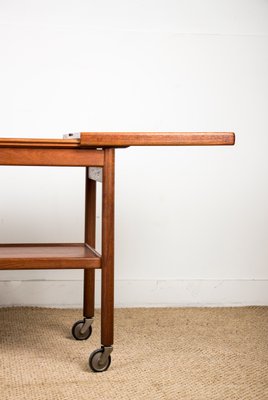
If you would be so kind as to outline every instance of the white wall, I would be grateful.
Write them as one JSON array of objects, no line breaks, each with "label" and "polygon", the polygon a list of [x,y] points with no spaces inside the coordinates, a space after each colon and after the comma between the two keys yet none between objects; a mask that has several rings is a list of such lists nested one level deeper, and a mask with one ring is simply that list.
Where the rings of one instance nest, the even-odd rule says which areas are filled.
[{"label": "white wall", "polygon": [[[0,83],[1,137],[60,137],[66,132],[93,131],[215,131],[235,131],[237,135],[236,147],[178,148],[133,148],[117,151],[116,184],[116,304],[128,306],[143,305],[207,305],[268,304],[268,163],[267,159],[268,137],[268,51],[268,2],[260,0],[152,0],[126,1],[56,0],[38,1],[0,0]],[[77,169],[0,167],[0,242],[58,242],[83,240],[83,170]],[[81,271],[0,271],[0,305],[23,304],[73,306],[81,305],[82,294]]]}]

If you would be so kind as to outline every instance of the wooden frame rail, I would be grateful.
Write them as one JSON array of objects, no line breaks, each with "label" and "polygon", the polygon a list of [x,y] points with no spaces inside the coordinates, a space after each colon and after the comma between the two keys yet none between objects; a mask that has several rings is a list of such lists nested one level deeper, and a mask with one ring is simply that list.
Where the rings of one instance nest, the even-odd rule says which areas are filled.
[{"label": "wooden frame rail", "polygon": [[65,149],[51,148],[28,148],[2,147],[0,150],[0,165],[32,166],[77,166],[81,167],[94,166],[104,166],[104,151],[100,150],[63,148]]}]

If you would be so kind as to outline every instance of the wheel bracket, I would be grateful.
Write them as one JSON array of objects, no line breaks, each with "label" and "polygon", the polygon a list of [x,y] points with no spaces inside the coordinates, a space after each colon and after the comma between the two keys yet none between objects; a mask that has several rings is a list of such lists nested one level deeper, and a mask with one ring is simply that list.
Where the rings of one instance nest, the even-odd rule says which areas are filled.
[{"label": "wheel bracket", "polygon": [[113,346],[101,346],[102,350],[103,350],[98,362],[99,366],[104,366],[108,360],[109,357],[113,350]]},{"label": "wheel bracket", "polygon": [[85,334],[92,324],[94,320],[93,316],[92,318],[84,318],[84,323],[80,330],[80,334],[82,335]]}]

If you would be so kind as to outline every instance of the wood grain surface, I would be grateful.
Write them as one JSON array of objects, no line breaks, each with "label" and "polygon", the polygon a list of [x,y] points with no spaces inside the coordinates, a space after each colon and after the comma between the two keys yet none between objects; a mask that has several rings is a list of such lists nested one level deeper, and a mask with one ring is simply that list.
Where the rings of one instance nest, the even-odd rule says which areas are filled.
[{"label": "wood grain surface", "polygon": [[[89,168],[86,168],[85,175],[85,242],[86,244],[95,248],[96,236],[96,182],[88,178]],[[84,269],[84,282],[83,305],[83,316],[87,318],[91,318],[94,316],[95,300],[95,269]]]},{"label": "wood grain surface", "polygon": [[16,147],[45,148],[76,148],[80,146],[80,139],[41,139],[21,138],[0,138],[0,147]]},{"label": "wood grain surface", "polygon": [[222,145],[233,145],[235,142],[235,134],[231,132],[81,132],[81,146],[96,147],[115,147],[138,146],[203,146],[207,145],[211,146]]},{"label": "wood grain surface", "polygon": [[0,244],[0,269],[12,270],[13,269],[60,269],[71,268],[69,269],[78,268],[100,268],[100,257],[85,244]]},{"label": "wood grain surface", "polygon": [[102,258],[101,301],[101,344],[105,346],[109,346],[113,344],[114,338],[114,258],[114,230],[115,184],[115,151],[112,147],[104,150],[105,155],[104,158],[103,179],[102,194]]},{"label": "wood grain surface", "polygon": [[4,147],[0,149],[0,165],[35,166],[102,166],[104,162],[104,152],[100,150],[86,149],[59,149],[37,148],[22,148]]}]

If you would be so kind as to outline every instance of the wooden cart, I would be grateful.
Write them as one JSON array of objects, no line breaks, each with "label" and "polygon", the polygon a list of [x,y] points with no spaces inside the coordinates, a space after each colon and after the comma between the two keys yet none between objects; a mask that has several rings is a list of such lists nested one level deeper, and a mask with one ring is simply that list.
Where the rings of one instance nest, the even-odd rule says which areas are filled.
[{"label": "wooden cart", "polygon": [[[78,340],[85,340],[89,338],[92,332],[92,326],[94,315],[95,268],[101,269],[101,348],[96,350],[90,355],[89,364],[93,371],[100,372],[107,370],[111,362],[111,353],[113,349],[114,315],[114,186],[115,148],[124,148],[130,146],[172,146],[233,145],[235,140],[234,133],[188,133],[166,132],[123,132],[119,133],[111,132],[88,132],[79,134],[67,134],[64,139],[0,139],[0,165],[33,166],[74,166],[85,167],[86,173],[85,230],[84,243],[64,244],[0,244],[0,270],[50,269],[72,269],[77,268],[84,269],[84,290],[83,319],[74,324],[72,330],[73,337]],[[96,195],[96,180],[102,181],[102,236],[101,255],[95,249]]]}]

